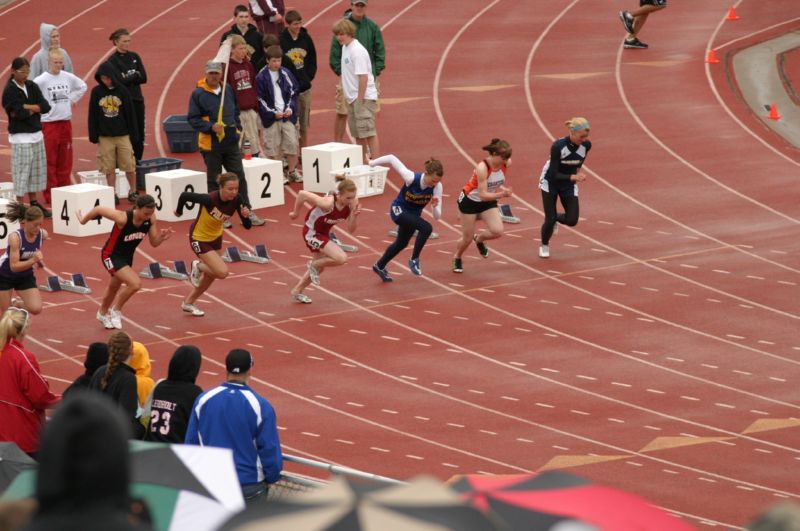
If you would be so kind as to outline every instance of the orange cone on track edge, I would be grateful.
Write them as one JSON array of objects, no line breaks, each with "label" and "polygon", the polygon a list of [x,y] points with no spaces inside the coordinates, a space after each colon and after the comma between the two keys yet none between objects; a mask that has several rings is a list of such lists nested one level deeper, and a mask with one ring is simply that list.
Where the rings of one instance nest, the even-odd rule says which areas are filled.
[{"label": "orange cone on track edge", "polygon": [[720,62],[716,55],[715,50],[710,48],[707,58],[705,62],[709,64],[716,64]]},{"label": "orange cone on track edge", "polygon": [[740,18],[737,14],[735,8],[736,7],[731,7],[726,18],[726,20],[739,20]]},{"label": "orange cone on track edge", "polygon": [[776,120],[780,120],[782,116],[778,114],[777,107],[775,103],[772,103],[770,107],[770,111],[768,117],[769,119]]}]

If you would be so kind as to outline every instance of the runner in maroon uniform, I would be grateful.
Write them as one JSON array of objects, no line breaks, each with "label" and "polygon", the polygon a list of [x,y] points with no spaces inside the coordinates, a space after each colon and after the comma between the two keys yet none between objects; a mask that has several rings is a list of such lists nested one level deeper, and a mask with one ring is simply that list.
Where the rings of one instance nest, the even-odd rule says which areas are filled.
[{"label": "runner in maroon uniform", "polygon": [[337,184],[337,193],[323,197],[303,190],[299,192],[293,209],[289,215],[292,220],[297,218],[299,208],[306,202],[312,205],[307,215],[303,229],[304,240],[313,257],[307,264],[307,271],[291,292],[294,300],[305,304],[312,303],[311,298],[302,292],[311,283],[319,286],[321,273],[325,267],[343,265],[348,261],[345,252],[337,245],[329,245],[331,228],[336,224],[347,221],[347,232],[353,233],[356,229],[356,223],[360,208],[357,199],[357,186],[352,180],[344,179]]},{"label": "runner in maroon uniform", "polygon": [[[108,207],[96,206],[84,215],[77,211],[76,216],[81,224],[85,224],[89,221],[101,216],[114,222],[114,226],[110,235],[101,252],[101,259],[111,278],[106,288],[96,318],[108,329],[114,328],[121,329],[122,307],[141,286],[139,276],[132,269],[133,256],[136,249],[144,238],[148,237],[152,246],[157,247],[172,235],[172,228],[158,230],[155,214],[155,199],[149,195],[139,195],[132,210],[122,211]],[[124,283],[125,288],[120,290]]]}]

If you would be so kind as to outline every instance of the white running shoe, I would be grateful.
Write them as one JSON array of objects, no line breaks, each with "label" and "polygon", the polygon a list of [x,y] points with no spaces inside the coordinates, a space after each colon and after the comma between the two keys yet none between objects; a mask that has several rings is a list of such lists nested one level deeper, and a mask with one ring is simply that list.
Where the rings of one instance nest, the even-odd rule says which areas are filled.
[{"label": "white running shoe", "polygon": [[197,307],[197,306],[193,304],[188,304],[182,301],[181,308],[184,312],[190,313],[193,316],[199,317],[204,316],[205,312]]},{"label": "white running shoe", "polygon": [[319,272],[313,264],[313,260],[309,260],[307,264],[307,268],[309,273],[310,281],[315,285],[320,285],[320,277]]},{"label": "white running shoe", "polygon": [[108,315],[109,320],[115,329],[122,329],[122,315],[120,310],[113,308],[111,308]]},{"label": "white running shoe", "polygon": [[201,271],[199,270],[199,266],[200,260],[193,260],[191,265],[190,282],[192,286],[196,288],[200,286],[201,276]]},{"label": "white running shoe", "polygon": [[114,327],[108,315],[106,314],[101,314],[99,310],[98,311],[96,315],[97,320],[101,322],[103,325],[105,329],[113,329]]},{"label": "white running shoe", "polygon": [[550,256],[549,245],[540,245],[539,253],[539,257],[542,258],[549,258]]},{"label": "white running shoe", "polygon": [[303,304],[308,304],[312,303],[312,299],[307,295],[303,293],[295,293],[297,294],[292,294],[292,299]]}]

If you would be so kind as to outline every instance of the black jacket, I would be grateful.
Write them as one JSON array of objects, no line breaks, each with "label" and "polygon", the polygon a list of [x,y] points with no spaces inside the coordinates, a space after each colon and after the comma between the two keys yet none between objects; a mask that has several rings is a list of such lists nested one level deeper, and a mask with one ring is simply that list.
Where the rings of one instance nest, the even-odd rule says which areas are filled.
[{"label": "black jacket", "polygon": [[[37,84],[30,80],[26,80],[25,85],[28,95],[10,78],[2,94],[2,104],[9,118],[8,127],[9,134],[24,133],[34,133],[42,130],[41,121],[41,115],[49,112],[51,108]],[[23,108],[24,104],[38,104],[41,112],[33,113]]]},{"label": "black jacket", "polygon": [[134,101],[144,101],[141,85],[147,83],[147,75],[141,57],[136,53],[130,51],[124,54],[115,51],[109,58],[108,61],[117,71],[117,76],[128,89],[130,93],[131,97]]},{"label": "black jacket", "polygon": [[236,25],[234,23],[229,30],[223,34],[220,42],[222,42],[230,35],[239,35],[243,37],[248,45],[254,50],[250,60],[257,74],[266,64],[266,60],[263,47],[263,36],[254,25],[248,23],[248,28],[246,34],[242,34]]},{"label": "black jacket", "polygon": [[116,369],[109,379],[105,390],[101,390],[101,382],[108,365],[104,365],[97,369],[92,378],[89,389],[100,391],[110,398],[121,407],[126,417],[129,421],[134,438],[141,439],[145,431],[144,427],[139,421],[137,416],[139,407],[138,392],[135,370],[124,363],[118,365]]},{"label": "black jacket", "polygon": [[305,28],[301,28],[297,40],[293,39],[288,29],[284,29],[279,36],[280,45],[284,54],[282,60],[282,65],[290,70],[298,80],[300,92],[304,92],[311,88],[312,83],[317,71],[317,56],[315,46],[308,32]]},{"label": "black jacket", "polygon": [[154,388],[150,416],[150,428],[146,438],[151,441],[173,443],[183,443],[192,409],[195,399],[202,393],[202,389],[195,384],[201,365],[201,353],[196,347],[188,345],[178,347],[170,360],[167,379],[158,383]]},{"label": "black jacket", "polygon": [[85,373],[77,378],[61,395],[64,397],[78,389],[88,389],[95,371],[100,367],[108,363],[108,349],[106,343],[96,342],[89,346],[84,364],[85,369]]},{"label": "black jacket", "polygon": [[[92,89],[90,98],[88,114],[88,121],[89,141],[97,144],[100,136],[129,136],[132,143],[140,138],[131,96],[128,90],[119,78],[116,69],[107,61],[99,66],[95,76],[98,85]],[[109,89],[101,80],[101,75],[106,75],[112,79],[113,87]]]}]

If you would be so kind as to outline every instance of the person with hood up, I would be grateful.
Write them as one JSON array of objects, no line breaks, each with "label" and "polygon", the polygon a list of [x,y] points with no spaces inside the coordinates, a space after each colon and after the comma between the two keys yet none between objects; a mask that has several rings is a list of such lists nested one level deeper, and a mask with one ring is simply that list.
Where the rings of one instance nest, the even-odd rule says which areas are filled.
[{"label": "person with hood up", "polygon": [[184,345],[177,348],[170,361],[167,379],[160,381],[154,389],[151,402],[149,431],[145,438],[150,441],[169,443],[183,443],[195,399],[202,393],[202,389],[195,383],[200,369],[202,357],[199,349],[192,345]]},{"label": "person with hood up", "polygon": [[148,531],[153,527],[131,514],[131,501],[129,494],[131,467],[127,440],[130,436],[130,429],[119,411],[108,398],[94,393],[76,393],[57,409],[42,434],[42,450],[35,490],[39,508],[25,531],[48,531],[56,529],[63,531]]},{"label": "person with hood up", "polygon": [[[132,143],[139,138],[136,116],[131,95],[117,76],[117,70],[107,61],[99,66],[94,78],[98,83],[91,91],[88,113],[88,129],[90,142],[98,145],[98,169],[106,175],[108,185],[116,189],[116,167],[125,172],[129,185],[130,192],[127,199],[134,204],[138,196],[135,175],[135,160]],[[115,191],[115,204],[120,203]]]},{"label": "person with hood up", "polygon": [[[40,29],[41,49],[34,55],[31,61],[31,67],[30,78],[34,79],[48,70],[49,56],[50,49],[57,49],[61,48],[60,30],[57,26],[46,23],[40,23]],[[64,60],[63,70],[74,74],[73,64],[69,55],[66,51],[62,49]]]},{"label": "person with hood up", "polygon": [[136,373],[137,389],[137,393],[140,407],[143,407],[149,397],[155,386],[155,382],[151,376],[151,363],[148,350],[143,344],[137,341],[133,341],[133,356],[130,364]]},{"label": "person with hood up", "polygon": [[78,389],[88,389],[93,375],[98,368],[108,363],[108,348],[106,344],[101,342],[94,342],[89,347],[87,351],[86,358],[84,362],[85,372],[74,381],[63,393],[64,397]]}]

